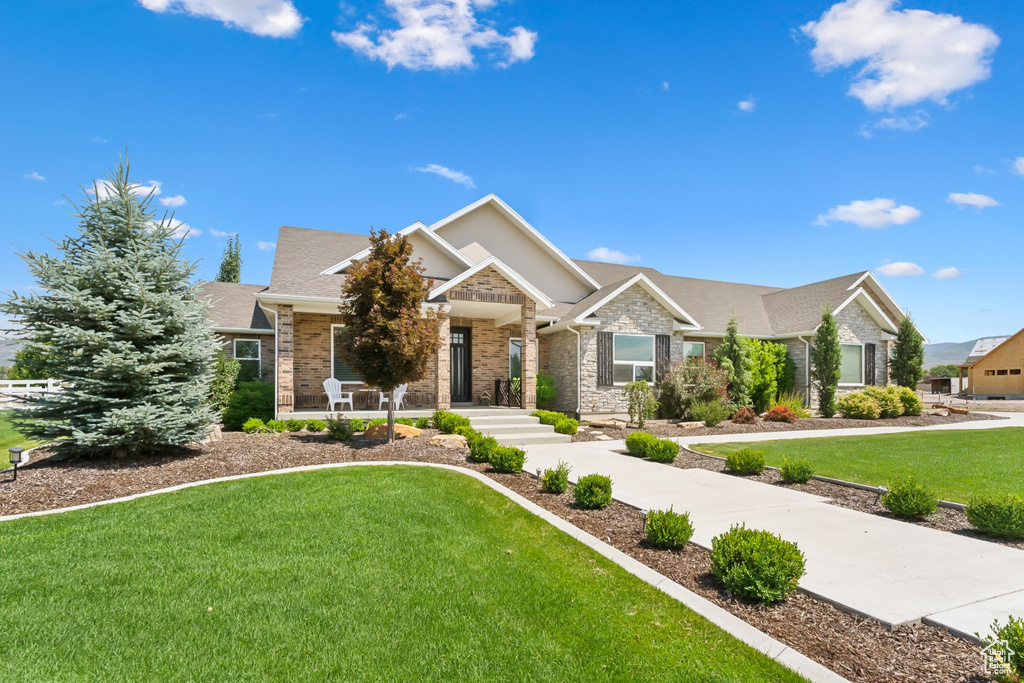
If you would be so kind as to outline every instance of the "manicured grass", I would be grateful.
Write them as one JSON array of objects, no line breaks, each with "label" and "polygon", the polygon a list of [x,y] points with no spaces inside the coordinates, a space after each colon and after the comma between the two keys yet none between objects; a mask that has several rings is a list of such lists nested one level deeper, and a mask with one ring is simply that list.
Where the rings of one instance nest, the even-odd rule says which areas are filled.
[{"label": "manicured grass", "polygon": [[0,523],[0,624],[4,625],[5,654],[0,660],[0,680],[487,680],[583,680],[786,681],[800,678],[475,480],[450,471],[395,466],[316,471],[211,485],[125,503],[53,516]]},{"label": "manicured grass", "polygon": [[10,411],[0,411],[0,470],[10,467],[8,448],[15,446],[21,446],[27,449],[39,444],[26,438],[15,429],[9,415]]},{"label": "manicured grass", "polygon": [[740,448],[751,447],[764,451],[768,465],[779,467],[784,457],[809,460],[817,474],[875,486],[887,484],[901,477],[912,475],[935,490],[939,498],[965,503],[975,494],[1014,492],[1024,496],[1024,428],[1000,428],[979,430],[950,430],[870,436],[780,440],[750,443],[702,444],[695,446],[695,450],[723,457]]}]

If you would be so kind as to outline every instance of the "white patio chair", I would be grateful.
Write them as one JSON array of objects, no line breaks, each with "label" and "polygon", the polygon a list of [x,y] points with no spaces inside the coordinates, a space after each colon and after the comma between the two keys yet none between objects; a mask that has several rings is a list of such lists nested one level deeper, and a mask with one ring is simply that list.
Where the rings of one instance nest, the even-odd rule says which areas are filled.
[{"label": "white patio chair", "polygon": [[328,378],[323,383],[324,389],[328,397],[329,411],[334,412],[335,410],[334,405],[341,404],[343,407],[346,403],[350,406],[350,410],[354,411],[353,396],[353,392],[344,392],[342,383],[338,380],[334,378]]},{"label": "white patio chair", "polygon": [[[405,394],[407,390],[408,384],[404,384],[395,388],[394,391],[395,410],[401,409]],[[388,403],[389,399],[385,392],[381,392],[379,406],[378,410],[382,410],[384,405]]]}]

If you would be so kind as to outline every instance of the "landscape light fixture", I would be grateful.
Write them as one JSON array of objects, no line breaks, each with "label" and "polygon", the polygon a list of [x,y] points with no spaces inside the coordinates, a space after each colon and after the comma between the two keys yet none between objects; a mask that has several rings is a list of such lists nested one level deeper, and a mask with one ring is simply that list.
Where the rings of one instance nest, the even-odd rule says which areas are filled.
[{"label": "landscape light fixture", "polygon": [[17,466],[23,462],[23,454],[24,448],[16,446],[9,448],[10,461],[14,468],[14,474],[13,481],[16,481],[17,477]]}]

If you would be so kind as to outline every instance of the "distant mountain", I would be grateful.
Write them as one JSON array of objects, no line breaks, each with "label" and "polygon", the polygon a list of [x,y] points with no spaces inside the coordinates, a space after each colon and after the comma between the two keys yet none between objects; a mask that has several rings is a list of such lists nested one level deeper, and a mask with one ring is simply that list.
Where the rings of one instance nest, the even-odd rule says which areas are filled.
[{"label": "distant mountain", "polygon": [[969,341],[958,343],[949,342],[924,345],[925,359],[925,369],[941,364],[960,364],[965,361],[979,339],[974,339]]},{"label": "distant mountain", "polygon": [[0,365],[12,365],[14,361],[14,357],[18,349],[19,343],[15,340],[0,338]]}]

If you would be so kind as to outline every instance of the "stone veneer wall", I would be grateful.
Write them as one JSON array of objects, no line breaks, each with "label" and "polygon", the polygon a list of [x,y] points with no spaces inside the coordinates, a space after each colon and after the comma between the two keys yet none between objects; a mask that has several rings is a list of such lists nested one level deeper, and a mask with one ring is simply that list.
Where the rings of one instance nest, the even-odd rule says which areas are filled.
[{"label": "stone veneer wall", "polygon": [[564,330],[553,334],[541,336],[541,354],[543,359],[542,368],[554,378],[557,391],[556,399],[545,408],[573,414],[577,407],[577,337],[572,331]]},{"label": "stone veneer wall", "polygon": [[228,357],[233,357],[234,339],[251,340],[257,340],[261,341],[260,348],[262,380],[269,383],[274,383],[275,364],[274,339],[274,334],[251,334],[221,333],[217,336],[221,337],[223,350]]},{"label": "stone veneer wall", "polygon": [[[889,384],[888,361],[890,342],[881,340],[882,333],[880,327],[858,301],[854,301],[836,316],[839,340],[840,344],[859,344],[872,343],[876,344],[876,356],[875,361],[876,371],[875,384],[883,387]],[[861,389],[865,385],[839,386],[836,393],[837,398]],[[818,394],[812,384],[810,391],[812,409],[818,406]]]},{"label": "stone veneer wall", "polygon": [[594,316],[602,322],[599,327],[586,327],[581,330],[583,359],[582,366],[582,400],[581,413],[624,413],[627,408],[621,386],[597,386],[597,332],[613,332],[643,334],[672,334],[671,347],[671,358],[673,362],[682,358],[683,335],[672,333],[673,317],[639,285],[634,285],[597,311]]}]

